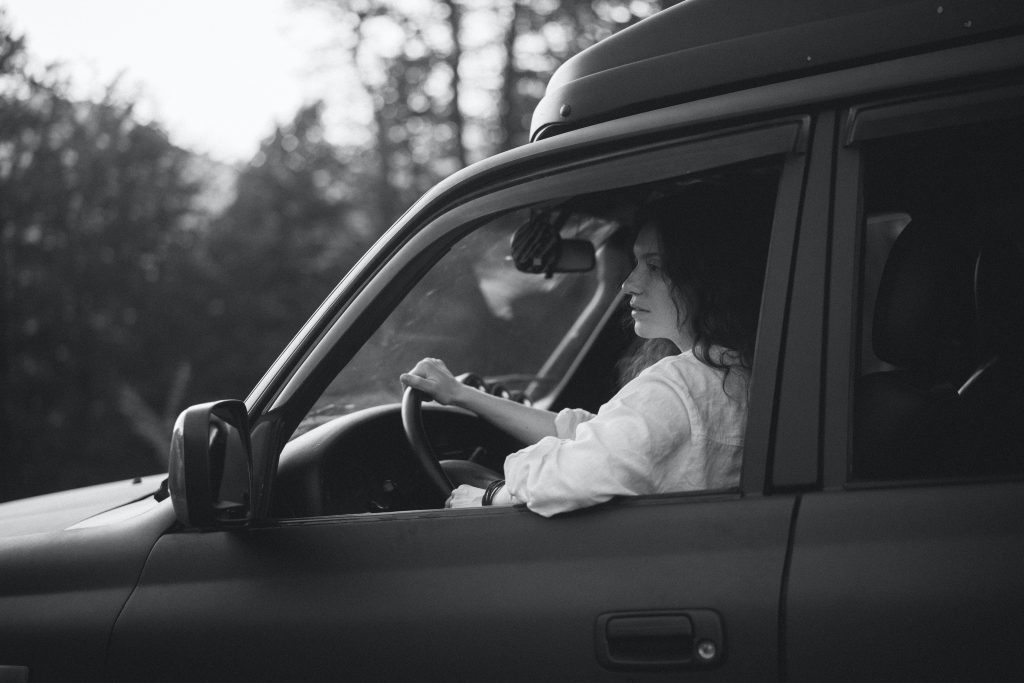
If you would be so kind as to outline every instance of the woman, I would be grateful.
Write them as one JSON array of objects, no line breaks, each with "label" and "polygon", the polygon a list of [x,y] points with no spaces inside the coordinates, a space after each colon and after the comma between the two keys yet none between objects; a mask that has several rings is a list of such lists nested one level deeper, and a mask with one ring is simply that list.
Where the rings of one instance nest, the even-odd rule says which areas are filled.
[{"label": "woman", "polygon": [[509,455],[504,464],[505,483],[496,482],[486,490],[466,485],[457,487],[446,505],[453,507],[524,504],[545,517],[623,496],[738,486],[747,409],[747,391],[771,210],[758,201],[737,201],[733,196],[700,184],[680,194],[651,203],[638,216],[639,231],[633,248],[636,265],[622,285],[636,335],[646,341],[629,364],[635,375],[596,415],[570,408],[556,414],[492,396],[459,383],[439,359],[425,359],[401,377],[402,383],[425,392],[438,402],[468,409],[531,446]]}]

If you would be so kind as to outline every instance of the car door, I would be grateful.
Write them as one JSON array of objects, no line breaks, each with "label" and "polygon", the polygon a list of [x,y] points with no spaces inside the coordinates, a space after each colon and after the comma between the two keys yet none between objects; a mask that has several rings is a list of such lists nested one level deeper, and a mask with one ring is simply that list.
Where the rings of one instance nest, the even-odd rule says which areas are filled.
[{"label": "car door", "polygon": [[[810,116],[794,116],[722,132],[629,138],[591,153],[579,141],[546,141],[525,152],[514,152],[455,186],[446,211],[436,211],[421,232],[402,239],[403,245],[356,294],[269,402],[265,415],[288,414],[290,401],[308,400],[307,382],[326,384],[317,375],[369,336],[365,320],[381,321],[377,309],[391,282],[418,271],[439,236],[507,208],[580,192],[616,188],[768,157],[778,158],[781,170],[751,395],[741,489],[638,497],[546,519],[522,507],[408,511],[261,520],[245,529],[205,531],[183,529],[160,538],[150,555],[140,583],[118,619],[111,641],[107,670],[113,678],[338,679],[529,679],[676,678],[689,670],[716,679],[776,679],[780,673],[779,607],[796,496],[770,484],[772,469],[787,470],[787,461],[816,462],[807,411],[817,409],[817,393],[806,389],[821,380],[782,359],[821,346],[823,290],[818,282],[823,235],[796,239],[824,222],[828,192],[800,211],[804,191],[830,182],[832,121],[814,125]],[[823,178],[805,186],[807,174]]]},{"label": "car door", "polygon": [[944,91],[860,103],[844,112],[840,128],[829,310],[829,338],[823,431],[823,486],[801,497],[784,610],[785,669],[793,680],[1018,680],[1024,669],[1024,486],[1020,410],[1024,403],[1020,367],[1024,258],[1024,137],[1024,90],[1018,77]]}]

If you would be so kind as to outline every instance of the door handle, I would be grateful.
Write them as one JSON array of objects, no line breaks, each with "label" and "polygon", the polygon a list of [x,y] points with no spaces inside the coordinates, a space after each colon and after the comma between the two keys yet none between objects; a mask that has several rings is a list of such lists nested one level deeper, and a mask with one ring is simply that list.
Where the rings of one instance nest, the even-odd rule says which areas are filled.
[{"label": "door handle", "polygon": [[685,610],[619,612],[599,615],[596,625],[597,656],[602,665],[616,669],[689,668],[710,668],[719,663],[724,655],[723,631],[720,617],[715,611],[707,609],[689,609]]}]

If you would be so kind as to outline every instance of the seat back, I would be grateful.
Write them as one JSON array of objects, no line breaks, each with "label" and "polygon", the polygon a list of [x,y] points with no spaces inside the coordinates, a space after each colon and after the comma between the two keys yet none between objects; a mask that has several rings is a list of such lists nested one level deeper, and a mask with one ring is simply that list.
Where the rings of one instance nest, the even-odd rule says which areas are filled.
[{"label": "seat back", "polygon": [[882,274],[873,316],[872,345],[876,356],[896,369],[866,375],[858,380],[855,394],[853,478],[879,480],[952,475],[960,466],[959,431],[964,421],[957,390],[971,373],[975,332],[970,238],[946,222],[918,217],[896,238]]},{"label": "seat back", "polygon": [[975,469],[980,474],[1008,474],[1024,470],[1024,255],[1019,244],[1005,236],[992,236],[979,247],[974,264],[974,303],[978,335],[976,368],[957,391],[970,427],[974,435]]}]

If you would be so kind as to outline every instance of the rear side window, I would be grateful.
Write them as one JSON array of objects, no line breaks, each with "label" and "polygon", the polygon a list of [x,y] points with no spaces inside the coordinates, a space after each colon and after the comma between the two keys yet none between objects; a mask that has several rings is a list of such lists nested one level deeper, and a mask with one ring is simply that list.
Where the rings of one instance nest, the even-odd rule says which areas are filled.
[{"label": "rear side window", "polygon": [[963,123],[868,140],[862,144],[864,220],[861,260],[860,350],[855,395],[852,479],[866,481],[947,479],[1014,476],[1024,473],[1024,252],[1024,118],[1018,112],[1011,118]]}]

